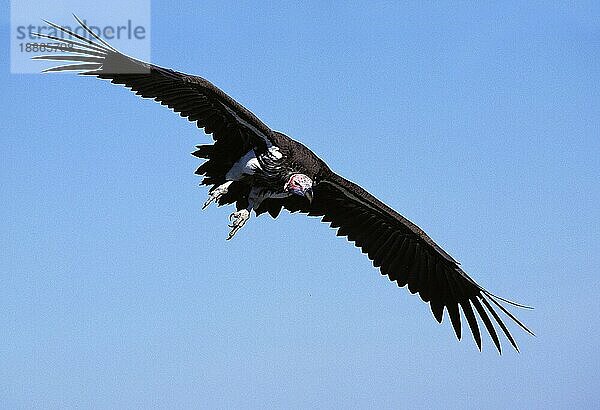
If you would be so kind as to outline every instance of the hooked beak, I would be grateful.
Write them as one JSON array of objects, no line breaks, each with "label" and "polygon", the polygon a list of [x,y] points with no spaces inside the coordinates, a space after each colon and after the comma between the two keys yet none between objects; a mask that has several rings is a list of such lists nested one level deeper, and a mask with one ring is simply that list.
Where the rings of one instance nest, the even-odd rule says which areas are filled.
[{"label": "hooked beak", "polygon": [[312,203],[313,199],[313,193],[312,189],[308,189],[304,192],[304,196],[308,199],[309,203]]}]

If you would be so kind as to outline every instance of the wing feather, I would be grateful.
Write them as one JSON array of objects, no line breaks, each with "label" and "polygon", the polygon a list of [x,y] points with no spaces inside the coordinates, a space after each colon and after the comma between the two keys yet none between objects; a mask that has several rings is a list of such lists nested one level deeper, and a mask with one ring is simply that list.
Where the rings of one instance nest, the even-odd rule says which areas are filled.
[{"label": "wing feather", "polygon": [[423,301],[428,302],[435,319],[441,323],[446,309],[456,337],[460,340],[462,335],[461,309],[477,346],[481,351],[482,337],[477,317],[479,318],[500,354],[501,346],[496,326],[500,328],[513,347],[519,350],[512,335],[494,308],[496,307],[527,332],[532,332],[502,305],[500,301],[522,306],[493,295],[478,284],[461,269],[456,261],[417,226],[355,184],[331,172],[321,180],[315,190],[315,199],[310,208],[303,211],[315,216],[319,216],[337,230],[337,236],[346,236],[372,260],[375,267],[379,267],[381,272],[402,287],[407,286],[410,293],[418,293]]},{"label": "wing feather", "polygon": [[64,34],[64,38],[42,34],[37,36],[57,41],[60,45],[45,47],[52,50],[61,51],[65,55],[41,55],[33,58],[37,60],[64,61],[75,63],[46,69],[45,72],[68,71],[77,71],[83,75],[91,75],[125,86],[141,97],[153,99],[194,122],[208,134],[212,134],[215,141],[224,140],[227,144],[220,146],[228,151],[220,157],[219,164],[211,168],[209,177],[218,179],[222,177],[240,157],[251,149],[263,150],[273,144],[273,131],[248,110],[204,78],[190,75],[144,62],[125,55],[116,50],[94,33],[82,20],[75,16],[78,23],[91,36],[89,39],[69,29],[50,22],[48,24]]}]

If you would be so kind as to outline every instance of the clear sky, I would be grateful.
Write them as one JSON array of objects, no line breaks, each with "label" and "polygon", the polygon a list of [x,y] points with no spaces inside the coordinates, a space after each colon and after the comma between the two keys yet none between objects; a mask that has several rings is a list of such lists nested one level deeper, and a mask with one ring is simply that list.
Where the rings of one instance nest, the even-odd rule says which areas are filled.
[{"label": "clear sky", "polygon": [[596,1],[559,6],[538,2],[496,5],[365,2],[361,5],[288,4],[180,1],[175,5],[152,2],[152,62],[207,77],[275,128],[308,145],[336,171],[358,183],[422,227],[488,290],[537,308],[515,313],[538,334],[533,338],[511,325],[522,352],[513,353],[504,339],[504,354],[499,357],[488,337],[480,354],[468,333],[458,343],[446,318],[438,326],[426,304],[381,276],[364,255],[317,220],[298,215],[253,218],[232,241],[226,242],[229,208],[200,209],[208,193],[193,173],[200,161],[188,154],[210,138],[169,110],[105,82],[69,75],[11,75],[8,58],[9,17],[2,12],[0,74],[1,115],[0,166],[0,408],[94,407],[107,408],[281,407],[382,408],[590,408],[598,406],[599,377],[600,163],[600,7]]}]

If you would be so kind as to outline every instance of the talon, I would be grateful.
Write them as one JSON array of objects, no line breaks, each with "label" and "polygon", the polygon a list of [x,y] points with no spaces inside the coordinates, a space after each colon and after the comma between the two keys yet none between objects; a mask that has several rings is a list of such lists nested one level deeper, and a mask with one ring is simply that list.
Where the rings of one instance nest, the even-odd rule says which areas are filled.
[{"label": "talon", "polygon": [[228,191],[229,186],[231,185],[232,181],[229,181],[217,187],[209,193],[208,199],[205,202],[202,207],[203,210],[209,206],[212,202],[218,202],[222,196],[226,194]]},{"label": "talon", "polygon": [[212,194],[209,194],[209,197],[205,202],[202,207],[202,210],[206,209],[215,199],[215,198]]},{"label": "talon", "polygon": [[232,229],[228,235],[227,240],[230,240],[246,223],[250,216],[250,212],[245,209],[232,213],[229,217],[231,221],[233,218],[232,224],[228,225]]},{"label": "talon", "polygon": [[202,207],[203,210],[207,208],[211,203],[218,200],[218,199],[224,194],[216,191],[218,190],[214,190],[214,191],[210,193],[208,198],[205,202]]}]

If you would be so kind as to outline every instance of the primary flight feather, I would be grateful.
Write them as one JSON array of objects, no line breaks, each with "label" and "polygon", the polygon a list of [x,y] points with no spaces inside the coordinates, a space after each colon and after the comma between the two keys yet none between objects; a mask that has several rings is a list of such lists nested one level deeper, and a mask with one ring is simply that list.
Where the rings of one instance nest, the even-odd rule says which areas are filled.
[{"label": "primary flight feather", "polygon": [[401,287],[407,285],[411,293],[418,293],[423,301],[428,302],[436,320],[441,323],[445,308],[457,337],[461,338],[461,309],[477,345],[481,350],[481,337],[477,316],[485,327],[497,349],[501,352],[498,327],[517,351],[517,344],[496,309],[500,310],[527,332],[534,334],[503,306],[502,302],[524,307],[492,294],[483,288],[464,272],[456,261],[417,226],[354,183],[336,174],[307,147],[279,132],[272,130],[248,110],[204,78],[186,74],[140,61],[120,53],[98,36],[76,16],[79,25],[90,35],[83,36],[53,23],[46,22],[62,35],[36,34],[62,44],[45,47],[68,54],[35,56],[34,59],[68,62],[44,72],[75,71],[123,85],[144,98],[152,98],[188,119],[213,137],[214,144],[199,145],[193,155],[206,160],[195,172],[203,177],[202,184],[211,186],[204,208],[214,202],[220,205],[235,203],[236,209],[230,216],[231,224],[230,239],[244,226],[253,210],[257,215],[267,212],[275,219],[283,208],[321,218],[337,230],[337,236],[345,236],[365,253],[382,272]]}]

